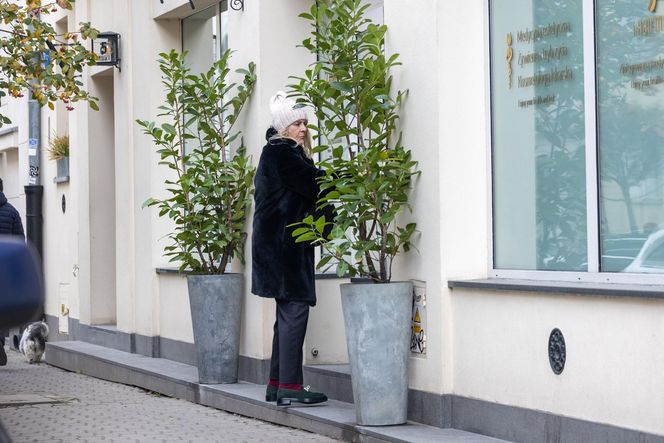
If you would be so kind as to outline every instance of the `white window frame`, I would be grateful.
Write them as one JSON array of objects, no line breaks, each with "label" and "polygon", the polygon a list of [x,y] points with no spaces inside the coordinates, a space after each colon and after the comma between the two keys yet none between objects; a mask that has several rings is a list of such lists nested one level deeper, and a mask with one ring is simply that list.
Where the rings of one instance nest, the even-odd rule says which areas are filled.
[{"label": "white window frame", "polygon": [[494,267],[493,175],[492,138],[491,64],[490,4],[492,0],[485,0],[485,28],[486,32],[485,45],[485,98],[486,120],[489,124],[486,139],[487,146],[488,184],[488,237],[488,278],[546,281],[580,282],[591,283],[643,284],[664,284],[664,269],[662,274],[600,272],[599,256],[600,252],[599,237],[599,200],[597,155],[598,151],[597,130],[596,75],[595,20],[595,7],[594,0],[582,0],[583,20],[584,84],[585,140],[586,195],[588,270],[584,272],[540,270],[498,269]]}]

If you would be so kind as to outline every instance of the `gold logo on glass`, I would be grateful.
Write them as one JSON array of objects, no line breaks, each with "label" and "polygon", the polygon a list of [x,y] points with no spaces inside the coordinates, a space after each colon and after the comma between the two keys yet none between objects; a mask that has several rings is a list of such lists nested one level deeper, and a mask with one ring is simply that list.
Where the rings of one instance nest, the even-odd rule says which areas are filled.
[{"label": "gold logo on glass", "polygon": [[507,33],[506,39],[507,47],[506,57],[507,65],[508,83],[510,90],[512,86],[512,67],[513,51],[511,46],[512,44],[512,38],[511,33]]},{"label": "gold logo on glass", "polygon": [[649,3],[648,10],[652,13],[654,13],[656,11],[657,5],[657,0],[650,0],[650,5]]}]

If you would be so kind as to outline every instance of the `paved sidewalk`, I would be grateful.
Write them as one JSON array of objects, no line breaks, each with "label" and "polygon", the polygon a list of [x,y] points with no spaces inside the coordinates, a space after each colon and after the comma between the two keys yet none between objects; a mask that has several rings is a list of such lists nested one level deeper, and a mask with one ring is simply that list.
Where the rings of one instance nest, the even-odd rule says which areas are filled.
[{"label": "paved sidewalk", "polygon": [[[275,425],[176,399],[165,397],[137,388],[114,383],[62,370],[45,364],[29,365],[23,356],[13,351],[8,351],[8,365],[0,368],[0,419],[15,443],[32,442],[120,442],[124,443],[141,442],[249,442],[254,443],[265,442],[284,443],[333,442],[337,440],[303,431]],[[20,406],[13,403],[22,399],[33,403]],[[58,403],[38,404],[39,400],[46,401],[57,401]]]},{"label": "paved sidewalk", "polygon": [[274,403],[265,401],[265,386],[244,381],[234,384],[207,385],[198,383],[197,367],[166,359],[148,357],[80,341],[60,341],[47,343],[47,361],[52,365],[73,372],[81,372],[88,375],[129,385],[138,386],[195,403],[281,425],[313,432],[343,441],[360,443],[433,443],[496,443],[505,441],[458,429],[437,427],[411,421],[399,426],[362,426],[357,424],[355,404],[332,399],[325,403],[311,406],[279,407]]}]

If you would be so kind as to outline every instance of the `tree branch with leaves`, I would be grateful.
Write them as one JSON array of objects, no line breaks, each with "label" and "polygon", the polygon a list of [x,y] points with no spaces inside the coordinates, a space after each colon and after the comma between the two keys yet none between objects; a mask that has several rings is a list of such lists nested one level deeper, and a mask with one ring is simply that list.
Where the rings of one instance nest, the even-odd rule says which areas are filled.
[{"label": "tree branch with leaves", "polygon": [[[84,90],[81,78],[84,66],[95,65],[96,56],[84,46],[84,40],[96,38],[98,31],[88,23],[81,23],[77,31],[58,34],[52,24],[44,20],[44,16],[63,10],[72,10],[74,0],[59,0],[51,2],[39,0],[27,0],[22,5],[13,0],[0,0],[0,96],[22,97],[26,91],[43,106],[53,109],[56,102],[60,101],[66,104],[68,110],[72,110],[75,102],[86,101],[92,109],[97,109],[97,99]],[[0,114],[0,126],[11,122],[6,116]]]}]

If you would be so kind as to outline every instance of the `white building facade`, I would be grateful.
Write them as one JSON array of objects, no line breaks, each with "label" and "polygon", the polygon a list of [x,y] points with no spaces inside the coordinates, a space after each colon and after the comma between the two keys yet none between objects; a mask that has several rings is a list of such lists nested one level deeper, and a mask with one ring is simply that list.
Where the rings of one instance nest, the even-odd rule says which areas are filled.
[{"label": "white building facade", "polygon": [[[403,216],[418,223],[417,249],[398,257],[393,279],[414,281],[421,333],[410,358],[411,419],[443,427],[454,427],[516,441],[579,441],[660,441],[664,440],[664,261],[657,238],[664,225],[662,90],[663,6],[651,13],[649,1],[567,0],[423,0],[415,1],[377,0],[369,14],[388,26],[386,52],[399,54],[403,65],[393,71],[396,89],[409,89],[401,120],[404,140],[422,172],[412,191],[413,213]],[[78,0],[73,12],[53,18],[60,29],[72,29],[81,21],[121,35],[121,67],[90,67],[82,79],[92,95],[99,97],[100,112],[79,104],[73,112],[42,110],[42,146],[52,133],[70,135],[70,179],[54,183],[55,165],[42,154],[41,182],[44,187],[44,267],[47,296],[45,311],[55,339],[83,340],[130,352],[195,364],[186,281],[162,255],[170,223],[142,205],[147,198],[165,196],[165,172],[154,147],[134,120],[155,120],[163,97],[157,60],[159,52],[188,49],[193,70],[204,69],[228,46],[236,51],[231,62],[236,68],[256,61],[258,82],[240,123],[246,145],[256,165],[270,118],[267,99],[313,62],[310,53],[296,46],[309,35],[308,24],[297,15],[310,7],[312,0],[193,0],[194,10],[188,0]],[[306,365],[348,363],[338,285],[348,280],[322,275],[317,281],[318,303],[311,313],[305,346]],[[247,266],[233,265],[233,271],[245,274],[240,376],[260,384],[267,378],[275,303],[250,294],[251,245],[247,243]],[[0,171],[17,207],[23,208],[21,186],[28,183],[25,136],[20,129],[0,134]],[[554,329],[565,338],[566,360],[561,357],[559,342]]]}]

